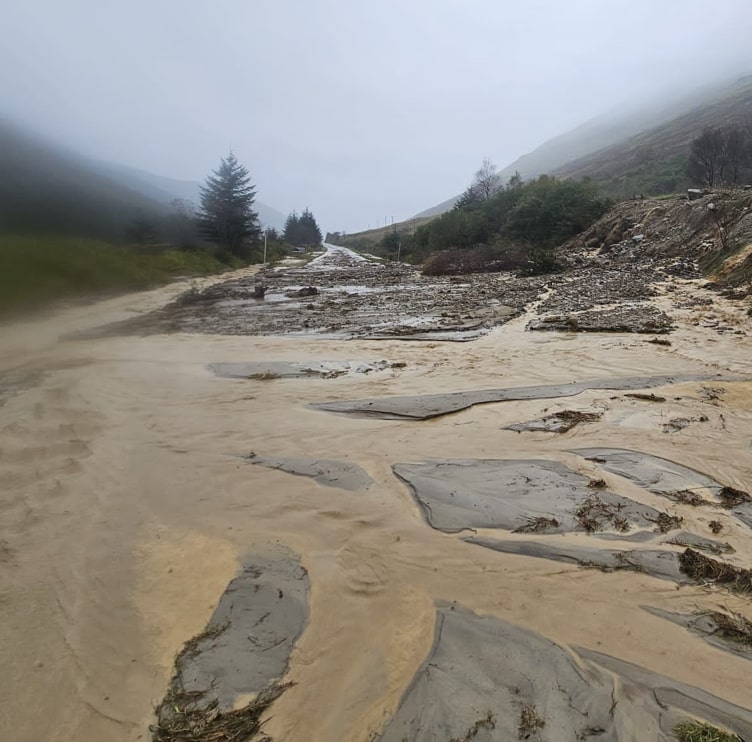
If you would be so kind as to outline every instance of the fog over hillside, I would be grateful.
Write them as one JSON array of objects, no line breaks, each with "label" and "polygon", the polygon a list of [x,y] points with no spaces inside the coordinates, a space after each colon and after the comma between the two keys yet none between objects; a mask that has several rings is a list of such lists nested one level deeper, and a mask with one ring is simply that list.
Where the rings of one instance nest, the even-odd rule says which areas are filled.
[{"label": "fog over hillside", "polygon": [[309,206],[327,228],[353,230],[409,216],[462,190],[485,155],[502,167],[558,135],[615,109],[633,111],[748,71],[752,17],[747,0],[720,0],[711,6],[698,0],[658,3],[646,0],[504,3],[486,0],[463,5],[445,0],[345,4],[331,0],[308,4],[290,2],[231,2],[191,6],[189,11],[139,0],[120,6],[77,0],[64,4],[42,0],[36,3],[14,3],[4,11],[0,64],[4,69],[3,113],[95,160],[118,163],[180,181],[200,182],[232,148],[254,177],[260,201],[284,211]]}]

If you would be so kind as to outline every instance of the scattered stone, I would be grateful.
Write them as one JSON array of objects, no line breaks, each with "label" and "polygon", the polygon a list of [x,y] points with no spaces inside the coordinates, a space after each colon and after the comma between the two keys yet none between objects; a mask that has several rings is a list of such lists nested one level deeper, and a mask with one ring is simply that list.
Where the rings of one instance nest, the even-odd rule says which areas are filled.
[{"label": "scattered stone", "polygon": [[623,305],[616,308],[604,310],[592,310],[564,316],[558,315],[548,315],[532,321],[527,326],[527,330],[550,330],[586,332],[649,333],[669,333],[673,328],[672,319],[659,309],[649,305]]}]

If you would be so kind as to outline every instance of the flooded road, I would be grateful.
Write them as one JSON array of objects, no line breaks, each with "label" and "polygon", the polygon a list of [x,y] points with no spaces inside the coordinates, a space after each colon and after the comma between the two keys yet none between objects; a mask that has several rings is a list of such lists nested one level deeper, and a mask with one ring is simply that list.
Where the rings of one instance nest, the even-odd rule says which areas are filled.
[{"label": "flooded road", "polygon": [[[145,740],[172,676],[175,654],[207,625],[227,586],[249,560],[283,548],[297,555],[309,581],[306,624],[290,653],[288,677],[295,682],[272,706],[264,732],[276,740],[311,741],[397,739],[394,724],[410,724],[407,689],[432,650],[437,619],[453,607],[542,636],[589,662],[601,652],[602,680],[627,672],[613,663],[622,661],[749,709],[749,657],[723,650],[654,611],[683,615],[720,606],[752,620],[750,596],[715,585],[673,581],[644,570],[601,570],[530,555],[529,547],[501,550],[476,543],[528,544],[532,535],[509,530],[501,520],[464,520],[452,503],[451,528],[432,527],[425,505],[444,496],[423,481],[407,484],[406,472],[431,478],[430,462],[545,460],[566,468],[567,482],[603,481],[609,492],[645,507],[640,513],[668,512],[682,519],[682,530],[728,544],[725,560],[742,569],[752,565],[748,522],[718,501],[719,486],[750,490],[752,405],[752,349],[749,335],[717,332],[719,322],[750,330],[742,309],[721,299],[699,310],[691,306],[697,283],[679,281],[650,300],[676,323],[668,345],[652,344],[648,335],[526,331],[529,314],[483,324],[483,334],[470,342],[362,336],[365,315],[389,321],[388,304],[359,306],[367,298],[415,291],[411,268],[367,265],[374,282],[401,277],[380,290],[364,284],[352,257],[335,250],[315,262],[262,278],[273,294],[316,285],[324,298],[344,291],[353,305],[338,329],[306,334],[290,312],[277,335],[237,332],[256,319],[236,303],[225,334],[214,311],[186,311],[168,328],[163,308],[191,286],[186,282],[0,327],[0,658],[0,739],[18,741]],[[644,388],[663,402],[628,396],[629,386],[589,387],[574,396],[485,402],[427,419],[391,419],[329,411],[325,406],[353,401],[630,378],[674,377]],[[603,448],[643,452],[704,474],[702,507],[664,497],[655,487],[618,473],[606,455],[579,455],[577,451]],[[683,549],[643,523],[629,532],[605,524],[607,540],[584,528],[534,533],[534,540],[554,549],[661,549],[678,555]],[[598,415],[561,433],[505,429],[565,409]],[[250,268],[233,277],[203,279],[200,288],[252,285],[262,279]],[[345,488],[328,469],[303,470],[321,461],[345,463],[356,473]],[[254,364],[245,378],[217,376],[211,364]],[[619,739],[642,739],[637,717],[619,721]],[[285,375],[279,368],[345,370]],[[341,287],[325,285],[336,268],[343,274]],[[127,326],[141,329],[118,335],[98,328]],[[558,740],[552,710],[545,738]],[[480,277],[477,286],[489,292],[496,278]],[[465,629],[443,618],[448,633]],[[565,522],[550,505],[547,517]],[[471,498],[484,488],[467,484]]]}]

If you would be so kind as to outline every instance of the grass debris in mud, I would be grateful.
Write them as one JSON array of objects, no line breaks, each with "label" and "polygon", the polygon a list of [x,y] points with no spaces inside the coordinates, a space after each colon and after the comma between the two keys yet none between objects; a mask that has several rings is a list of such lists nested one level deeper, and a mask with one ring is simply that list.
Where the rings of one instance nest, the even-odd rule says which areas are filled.
[{"label": "grass debris in mud", "polygon": [[685,489],[671,492],[666,492],[665,496],[674,501],[683,504],[689,505],[695,507],[703,505],[708,505],[713,504],[697,493],[689,489]]},{"label": "grass debris in mud", "polygon": [[263,372],[255,373],[251,374],[248,378],[252,380],[258,380],[262,381],[273,380],[281,378],[280,374],[276,373],[272,371],[268,370]]},{"label": "grass debris in mud", "polygon": [[704,582],[722,585],[737,592],[752,592],[752,570],[735,567],[731,564],[710,558],[688,547],[683,553],[679,555],[680,570],[697,582]]},{"label": "grass debris in mud", "polygon": [[623,396],[630,398],[642,401],[647,401],[651,402],[660,403],[666,402],[666,398],[662,396],[657,395],[653,393],[628,393]]},{"label": "grass debris in mud", "polygon": [[574,410],[564,410],[552,414],[559,424],[557,431],[561,433],[567,432],[580,423],[587,422],[593,422],[597,421],[602,417],[602,413],[583,412]]},{"label": "grass debris in mud", "polygon": [[713,633],[718,635],[728,640],[742,645],[746,648],[752,649],[752,623],[745,617],[740,614],[730,611],[726,613],[715,611],[707,614],[718,627]]},{"label": "grass debris in mud", "polygon": [[545,721],[538,715],[534,706],[528,705],[523,705],[520,714],[520,718],[518,724],[518,733],[520,739],[526,739],[538,729],[545,726]]},{"label": "grass debris in mud", "polygon": [[[157,723],[151,726],[152,742],[246,742],[259,732],[264,722],[262,716],[266,710],[292,683],[274,683],[263,690],[251,701],[243,707],[222,712],[217,699],[205,699],[209,690],[185,691],[179,669],[170,684],[168,691],[160,705],[155,709]],[[230,625],[226,624],[209,625],[206,630],[188,640],[176,658],[175,667],[180,668],[182,659],[195,657],[201,650],[201,646],[205,641],[219,637]]]},{"label": "grass debris in mud", "polygon": [[544,531],[550,528],[557,528],[560,524],[556,518],[550,518],[542,516],[532,518],[528,518],[525,524],[513,530],[513,533],[535,533]]},{"label": "grass debris in mud", "polygon": [[731,508],[746,503],[752,502],[752,498],[748,493],[729,486],[723,486],[719,493],[719,497],[721,500],[721,505],[726,508]]},{"label": "grass debris in mud", "polygon": [[656,532],[665,533],[680,527],[684,521],[683,517],[676,515],[672,515],[667,512],[660,512],[655,519],[647,518],[647,519],[656,524]]},{"label": "grass debris in mud", "polygon": [[575,512],[575,516],[578,522],[588,533],[603,530],[610,525],[620,532],[627,532],[630,527],[628,521],[621,513],[623,506],[619,504],[611,504],[603,501],[599,496],[594,494],[582,503]]},{"label": "grass debris in mud", "polygon": [[[223,712],[219,710],[217,699],[213,700],[207,705],[200,705],[206,692],[186,692],[172,688],[157,711],[159,722],[150,728],[153,742],[246,742],[260,731],[264,721],[261,717],[267,709],[292,683],[273,685],[259,693],[255,699],[242,708]],[[161,711],[168,703],[170,707],[169,714],[165,714]]]},{"label": "grass debris in mud", "polygon": [[722,730],[707,724],[694,721],[685,721],[677,725],[673,731],[674,735],[679,742],[743,742],[737,735]]}]

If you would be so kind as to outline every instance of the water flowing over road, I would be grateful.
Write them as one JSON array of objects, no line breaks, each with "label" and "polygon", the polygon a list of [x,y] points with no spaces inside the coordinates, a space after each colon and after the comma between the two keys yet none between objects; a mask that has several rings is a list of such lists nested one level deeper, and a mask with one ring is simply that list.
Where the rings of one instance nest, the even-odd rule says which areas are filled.
[{"label": "water flowing over road", "polygon": [[[752,618],[748,594],[686,572],[686,548],[743,569],[752,565],[749,441],[752,393],[749,335],[716,332],[690,305],[697,285],[684,281],[648,300],[653,308],[671,313],[677,328],[663,345],[651,335],[528,331],[533,308],[557,287],[544,278],[427,278],[402,264],[383,264],[332,246],[310,263],[204,279],[169,286],[0,326],[0,657],[0,739],[18,742],[150,740],[155,707],[170,696],[176,656],[186,641],[211,629],[177,665],[202,693],[212,685],[223,708],[241,705],[276,677],[294,681],[265,713],[264,732],[278,741],[429,739],[510,739],[529,728],[530,739],[561,740],[601,727],[604,739],[669,739],[670,725],[683,717],[700,718],[750,733],[749,653],[707,640],[710,632],[688,627],[698,611],[729,611]],[[704,315],[735,316],[739,311],[719,298]],[[267,289],[265,299],[252,297],[257,284]],[[240,605],[249,624],[236,625]]]}]

